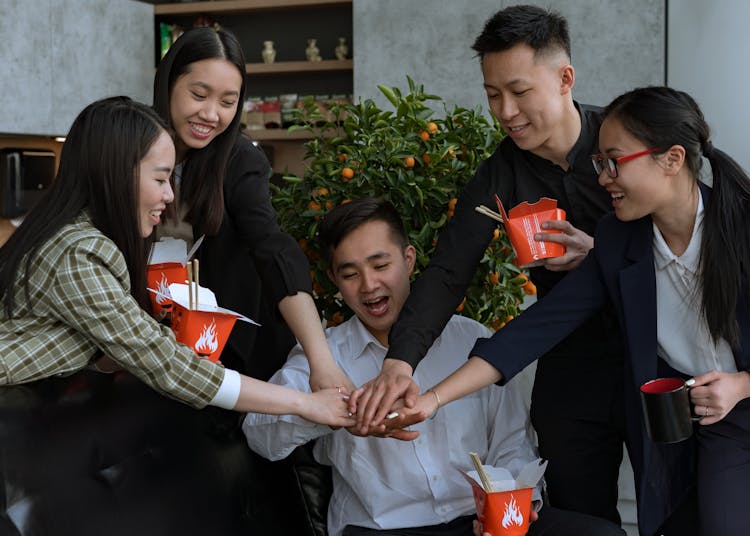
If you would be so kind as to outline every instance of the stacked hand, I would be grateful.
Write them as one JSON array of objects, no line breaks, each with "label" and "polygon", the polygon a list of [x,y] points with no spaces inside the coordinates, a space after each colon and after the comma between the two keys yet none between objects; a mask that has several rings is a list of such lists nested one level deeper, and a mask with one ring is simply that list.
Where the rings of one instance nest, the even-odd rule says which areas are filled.
[{"label": "stacked hand", "polygon": [[[352,393],[349,402],[349,411],[357,416],[357,424],[359,434],[366,435],[371,426],[377,426],[381,424],[387,414],[400,409],[404,412],[408,409],[414,408],[420,388],[412,379],[412,367],[403,361],[394,359],[385,359],[380,375],[361,386]],[[397,404],[398,399],[402,401]]]}]

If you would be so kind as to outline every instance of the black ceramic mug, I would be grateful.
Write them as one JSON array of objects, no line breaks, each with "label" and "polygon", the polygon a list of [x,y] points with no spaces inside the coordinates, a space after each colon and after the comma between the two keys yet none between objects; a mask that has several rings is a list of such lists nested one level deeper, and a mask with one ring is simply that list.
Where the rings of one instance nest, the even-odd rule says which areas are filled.
[{"label": "black ceramic mug", "polygon": [[689,398],[689,386],[693,383],[690,380],[686,381],[680,378],[658,378],[645,383],[640,388],[641,401],[648,435],[652,441],[664,443],[675,443],[689,438],[693,432],[693,422],[701,418],[691,414],[691,406]]}]

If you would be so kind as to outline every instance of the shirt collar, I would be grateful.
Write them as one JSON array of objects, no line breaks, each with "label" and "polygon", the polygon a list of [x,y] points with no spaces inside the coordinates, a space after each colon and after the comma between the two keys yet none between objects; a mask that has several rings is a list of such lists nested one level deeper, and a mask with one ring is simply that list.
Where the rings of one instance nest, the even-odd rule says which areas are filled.
[{"label": "shirt collar", "polygon": [[704,207],[701,194],[699,196],[698,205],[692,235],[688,246],[686,250],[682,255],[678,257],[670,250],[657,226],[653,222],[654,246],[654,255],[655,265],[658,270],[661,270],[671,263],[677,261],[693,273],[697,273],[700,254],[700,245],[702,234],[702,225],[704,213]]},{"label": "shirt collar", "polygon": [[[347,329],[340,345],[342,351],[342,355],[351,356],[352,359],[357,359],[365,354],[367,350],[371,345],[378,349],[378,353],[382,353],[382,358],[384,358],[388,349],[379,342],[367,329],[357,316],[355,315],[338,327]],[[441,342],[441,336],[437,336],[432,346],[435,347],[439,346]]]},{"label": "shirt collar", "polygon": [[578,139],[566,157],[568,163],[572,169],[577,169],[585,165],[591,166],[590,158],[592,154],[598,151],[598,132],[601,122],[601,112],[599,108],[587,106],[584,108],[578,102],[574,101],[574,105],[579,114],[581,122],[581,128]]},{"label": "shirt collar", "polygon": [[383,357],[388,350],[369,332],[356,315],[355,315],[340,327],[346,327],[346,337],[344,337],[342,347],[342,355],[351,356],[354,360],[364,355],[369,346],[373,345],[382,351]]}]

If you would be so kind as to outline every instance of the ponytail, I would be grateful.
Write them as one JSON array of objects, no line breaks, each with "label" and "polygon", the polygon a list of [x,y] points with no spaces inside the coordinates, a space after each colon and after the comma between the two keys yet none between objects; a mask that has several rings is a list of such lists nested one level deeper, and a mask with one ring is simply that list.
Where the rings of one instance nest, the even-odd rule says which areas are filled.
[{"label": "ponytail", "polygon": [[703,146],[703,155],[710,161],[713,178],[713,191],[705,212],[702,238],[699,276],[702,281],[702,311],[714,342],[722,338],[727,340],[733,348],[738,348],[740,343],[740,332],[736,317],[737,301],[743,299],[750,305],[750,223],[748,219],[750,212],[750,178],[734,159],[707,141]]}]

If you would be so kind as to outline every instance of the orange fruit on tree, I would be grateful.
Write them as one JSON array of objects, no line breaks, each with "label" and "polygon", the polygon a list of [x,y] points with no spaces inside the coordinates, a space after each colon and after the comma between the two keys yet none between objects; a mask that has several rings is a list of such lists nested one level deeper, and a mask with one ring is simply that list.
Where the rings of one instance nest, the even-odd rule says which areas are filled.
[{"label": "orange fruit on tree", "polygon": [[499,228],[496,227],[493,231],[493,240],[498,240],[500,235],[500,232]]},{"label": "orange fruit on tree", "polygon": [[326,209],[330,211],[335,206],[333,202],[329,201],[326,201],[325,204]]},{"label": "orange fruit on tree", "polygon": [[349,167],[346,167],[342,169],[341,173],[342,177],[345,182],[353,178],[355,173],[353,169]]},{"label": "orange fruit on tree", "polygon": [[498,330],[505,326],[506,323],[501,320],[499,318],[494,320],[492,324],[492,328],[497,331]]},{"label": "orange fruit on tree", "polygon": [[324,187],[319,187],[321,188],[317,188],[316,193],[317,196],[325,196],[329,194],[329,190],[328,189]]},{"label": "orange fruit on tree", "polygon": [[413,156],[408,156],[404,158],[403,159],[403,160],[405,167],[409,168],[413,168],[415,164],[415,160]]},{"label": "orange fruit on tree", "polygon": [[419,132],[419,137],[424,141],[428,141],[430,137],[430,135],[426,130],[425,132],[424,130]]},{"label": "orange fruit on tree", "polygon": [[535,284],[530,281],[527,281],[522,287],[526,295],[535,295],[537,291]]},{"label": "orange fruit on tree", "polygon": [[491,284],[496,285],[499,283],[499,273],[497,272],[492,272],[488,274],[488,279]]},{"label": "orange fruit on tree", "polygon": [[464,309],[466,301],[466,297],[464,297],[460,304],[459,304],[455,310],[455,312],[459,313]]},{"label": "orange fruit on tree", "polygon": [[351,202],[351,199],[347,198],[345,198],[345,199],[341,201],[341,205],[344,205]]},{"label": "orange fruit on tree", "polygon": [[431,161],[431,158],[429,154],[428,153],[424,153],[422,156],[422,160],[425,165],[429,165]]},{"label": "orange fruit on tree", "polygon": [[455,207],[457,203],[457,198],[453,197],[455,198],[450,199],[448,203],[448,206],[449,210],[455,210]]},{"label": "orange fruit on tree", "polygon": [[430,134],[433,134],[437,133],[438,129],[438,128],[437,124],[433,122],[429,122],[428,125],[428,130]]},{"label": "orange fruit on tree", "polygon": [[348,159],[348,155],[343,153],[339,154],[338,153],[337,157],[340,162],[344,162]]},{"label": "orange fruit on tree", "polygon": [[310,202],[308,206],[310,210],[319,211],[321,210],[321,206],[318,202],[314,201],[310,201]]}]

